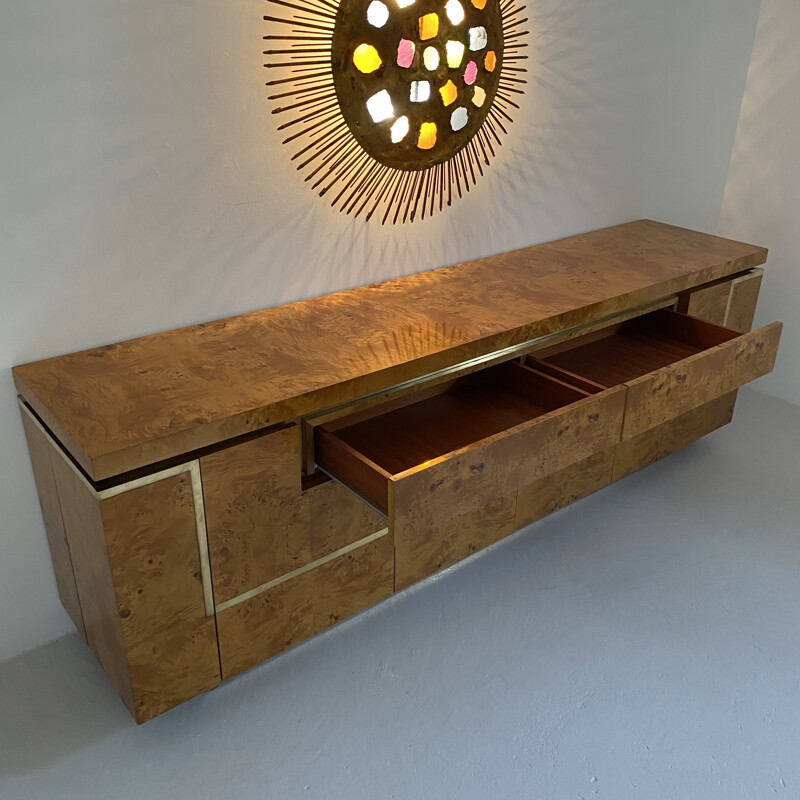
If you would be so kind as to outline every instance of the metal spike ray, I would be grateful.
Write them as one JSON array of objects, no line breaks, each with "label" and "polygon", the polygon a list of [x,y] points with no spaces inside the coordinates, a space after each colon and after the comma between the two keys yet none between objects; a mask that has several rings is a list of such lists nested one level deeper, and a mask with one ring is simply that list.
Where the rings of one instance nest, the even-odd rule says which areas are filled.
[{"label": "metal spike ray", "polygon": [[[329,205],[350,216],[380,220],[382,225],[422,220],[442,211],[475,187],[496,154],[511,121],[510,111],[521,108],[515,101],[524,91],[523,67],[528,31],[523,29],[526,8],[520,0],[500,0],[498,6],[502,27],[503,54],[498,47],[498,81],[486,101],[486,117],[471,123],[467,139],[462,145],[456,138],[452,154],[442,152],[438,162],[398,167],[367,151],[347,123],[334,80],[332,51],[337,19],[346,0],[266,0],[274,14],[263,16],[269,28],[262,40],[275,48],[263,51],[269,75],[271,113],[279,117],[278,131],[291,133],[282,142],[291,149],[291,159],[315,193],[332,199]],[[430,102],[440,101],[435,88]]]}]

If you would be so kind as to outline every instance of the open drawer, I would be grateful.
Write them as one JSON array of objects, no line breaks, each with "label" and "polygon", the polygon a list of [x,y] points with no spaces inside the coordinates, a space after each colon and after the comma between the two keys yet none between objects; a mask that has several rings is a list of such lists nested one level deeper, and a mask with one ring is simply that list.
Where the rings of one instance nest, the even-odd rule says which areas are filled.
[{"label": "open drawer", "polygon": [[358,493],[389,517],[391,527],[398,517],[411,514],[433,529],[438,522],[490,504],[518,488],[618,442],[624,405],[624,389],[612,389],[593,394],[515,362],[501,364],[314,428],[315,461],[320,468]]},{"label": "open drawer", "polygon": [[666,309],[662,309],[561,344],[529,356],[526,363],[539,370],[588,390],[600,391],[613,386],[627,386],[627,396],[622,438],[627,439],[724,395],[744,384],[770,372],[773,368],[782,326],[777,322],[745,334]]}]

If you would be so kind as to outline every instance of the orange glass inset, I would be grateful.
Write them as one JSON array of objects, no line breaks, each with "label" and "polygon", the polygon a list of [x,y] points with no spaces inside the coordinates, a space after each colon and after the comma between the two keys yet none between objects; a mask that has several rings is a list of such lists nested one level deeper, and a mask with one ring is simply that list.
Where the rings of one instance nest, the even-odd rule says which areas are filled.
[{"label": "orange glass inset", "polygon": [[496,67],[497,61],[496,55],[494,51],[488,51],[485,57],[484,64],[487,71],[493,72]]},{"label": "orange glass inset", "polygon": [[451,104],[456,100],[458,93],[457,88],[452,80],[448,80],[439,90],[443,103],[445,107]]},{"label": "orange glass inset", "polygon": [[433,122],[423,122],[420,127],[420,131],[417,144],[418,148],[425,150],[435,147],[437,135],[437,125]]},{"label": "orange glass inset", "polygon": [[419,24],[420,40],[426,40],[434,38],[438,35],[439,27],[439,19],[437,13],[429,13],[419,17]]}]

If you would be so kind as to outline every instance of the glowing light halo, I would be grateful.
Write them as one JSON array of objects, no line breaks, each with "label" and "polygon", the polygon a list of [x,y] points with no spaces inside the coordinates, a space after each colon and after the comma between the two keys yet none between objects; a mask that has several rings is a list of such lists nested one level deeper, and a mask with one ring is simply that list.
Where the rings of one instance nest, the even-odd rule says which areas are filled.
[{"label": "glowing light halo", "polygon": [[[382,223],[405,222],[431,215],[471,189],[495,155],[516,104],[511,97],[523,94],[525,49],[524,8],[517,0],[386,0],[382,3],[368,0],[266,0],[280,8],[280,16],[264,16],[270,27],[266,67],[279,77],[267,82],[274,92],[267,99],[278,102],[271,112],[287,119],[277,129],[287,134],[284,143],[293,147],[292,160],[319,196],[332,196],[331,205],[348,214],[370,218],[382,211]],[[432,46],[444,54],[436,64],[429,49],[426,63],[423,54]],[[463,45],[463,59],[453,59],[453,43]],[[472,61],[465,79],[466,53],[480,51]],[[430,91],[419,93],[424,81]]]}]

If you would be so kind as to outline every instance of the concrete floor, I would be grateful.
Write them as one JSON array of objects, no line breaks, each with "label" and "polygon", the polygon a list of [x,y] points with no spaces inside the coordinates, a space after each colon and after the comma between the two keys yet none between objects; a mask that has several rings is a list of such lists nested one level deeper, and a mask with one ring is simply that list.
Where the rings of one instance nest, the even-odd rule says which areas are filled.
[{"label": "concrete floor", "polygon": [[800,408],[742,390],[733,425],[563,511],[143,727],[135,727],[85,647],[72,635],[0,665],[0,797],[4,800],[170,800],[296,798],[333,800],[542,798],[685,799],[800,798]]}]

